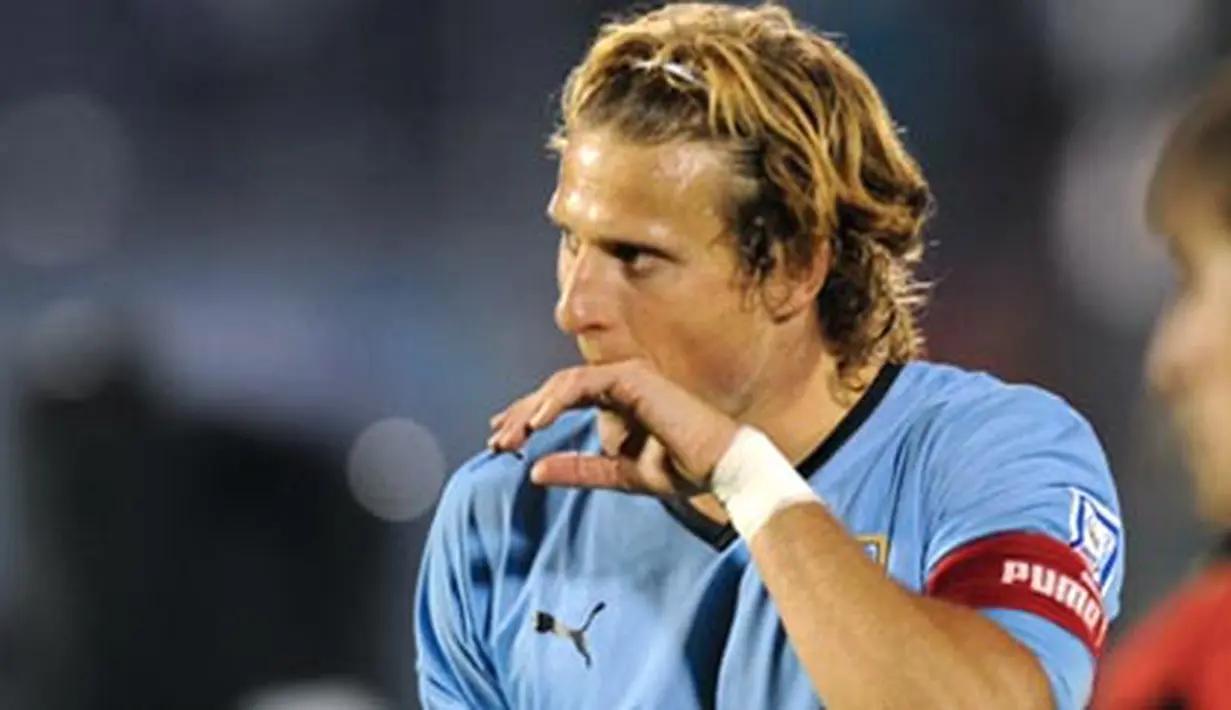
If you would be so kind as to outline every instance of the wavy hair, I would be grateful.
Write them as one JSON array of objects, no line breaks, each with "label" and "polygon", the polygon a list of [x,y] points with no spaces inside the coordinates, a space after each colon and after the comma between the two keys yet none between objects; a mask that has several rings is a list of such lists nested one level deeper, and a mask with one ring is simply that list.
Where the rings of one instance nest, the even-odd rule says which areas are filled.
[{"label": "wavy hair", "polygon": [[562,91],[560,123],[550,144],[561,151],[570,133],[586,128],[613,129],[625,139],[648,144],[693,141],[713,142],[732,157],[733,187],[729,218],[745,275],[761,283],[775,268],[802,269],[810,265],[820,249],[827,250],[829,270],[817,298],[817,315],[827,346],[836,354],[840,376],[848,381],[871,361],[903,362],[919,354],[924,342],[916,318],[927,297],[915,271],[925,249],[921,231],[933,208],[932,194],[918,164],[907,151],[879,93],[862,69],[828,37],[800,25],[786,8],[770,4],[752,8],[722,4],[679,3],[605,24],[582,62],[572,70]]}]

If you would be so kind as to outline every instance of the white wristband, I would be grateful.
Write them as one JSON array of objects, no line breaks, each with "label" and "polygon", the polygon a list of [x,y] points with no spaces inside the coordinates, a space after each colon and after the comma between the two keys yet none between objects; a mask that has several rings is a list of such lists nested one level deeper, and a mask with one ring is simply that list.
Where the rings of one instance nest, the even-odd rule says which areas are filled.
[{"label": "white wristband", "polygon": [[724,506],[736,531],[748,541],[780,510],[805,501],[822,503],[820,498],[767,436],[753,427],[742,426],[738,430],[731,444],[718,463],[710,479],[710,490]]}]

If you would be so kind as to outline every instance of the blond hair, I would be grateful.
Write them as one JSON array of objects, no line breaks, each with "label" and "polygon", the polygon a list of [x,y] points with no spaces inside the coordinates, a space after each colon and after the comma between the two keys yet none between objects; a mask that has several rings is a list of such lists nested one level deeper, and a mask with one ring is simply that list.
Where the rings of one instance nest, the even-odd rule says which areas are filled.
[{"label": "blond hair", "polygon": [[708,140],[726,149],[733,158],[734,186],[730,220],[746,275],[762,281],[777,265],[775,254],[783,254],[787,270],[807,267],[820,249],[828,249],[829,272],[817,299],[817,313],[826,343],[836,354],[843,378],[880,359],[900,363],[918,355],[924,343],[915,318],[926,297],[914,271],[923,254],[922,228],[932,209],[932,195],[919,167],[906,150],[878,92],[861,68],[831,40],[798,24],[786,8],[770,5],[751,8],[721,4],[680,3],[604,25],[583,61],[569,74],[561,100],[562,121],[551,143],[559,151],[571,132],[584,128],[613,128],[625,139],[652,144]]}]

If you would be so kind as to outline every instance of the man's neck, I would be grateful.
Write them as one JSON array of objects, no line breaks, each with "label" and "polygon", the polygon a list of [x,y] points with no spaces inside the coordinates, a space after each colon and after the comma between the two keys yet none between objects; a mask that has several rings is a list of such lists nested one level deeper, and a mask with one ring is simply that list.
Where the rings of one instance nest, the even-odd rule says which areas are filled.
[{"label": "man's neck", "polygon": [[858,386],[854,387],[838,376],[836,359],[818,344],[791,358],[791,365],[772,375],[761,396],[739,417],[740,421],[764,432],[793,464],[800,464],[831,434],[856,404],[883,364],[879,361],[864,367],[853,380]]},{"label": "man's neck", "polygon": [[[862,386],[858,389],[851,388],[838,377],[836,360],[819,345],[793,358],[792,363],[771,374],[762,395],[737,418],[740,422],[757,428],[767,435],[789,461],[796,465],[802,462],[828,438],[858,401],[883,364],[879,361],[864,368],[855,381]],[[730,522],[724,509],[711,494],[704,494],[691,498],[690,502],[697,511],[719,524]]]}]

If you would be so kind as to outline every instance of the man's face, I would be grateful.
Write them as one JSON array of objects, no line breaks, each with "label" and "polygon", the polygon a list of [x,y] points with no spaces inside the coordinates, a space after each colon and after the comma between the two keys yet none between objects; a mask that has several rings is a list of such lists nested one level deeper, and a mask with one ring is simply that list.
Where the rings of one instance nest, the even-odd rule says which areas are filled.
[{"label": "man's face", "polygon": [[1188,197],[1178,197],[1162,220],[1181,276],[1177,296],[1156,326],[1148,360],[1150,380],[1169,402],[1194,476],[1197,507],[1205,518],[1219,524],[1231,523],[1231,233],[1214,200],[1190,192]]},{"label": "man's face", "polygon": [[726,218],[730,171],[720,151],[697,143],[650,146],[630,143],[607,131],[581,131],[571,135],[562,154],[557,186],[549,208],[550,217],[561,229],[558,257],[559,300],[554,313],[558,327],[575,338],[583,358],[591,364],[643,357],[664,374],[727,413],[738,417],[772,352],[772,320],[740,280],[739,264]]}]

